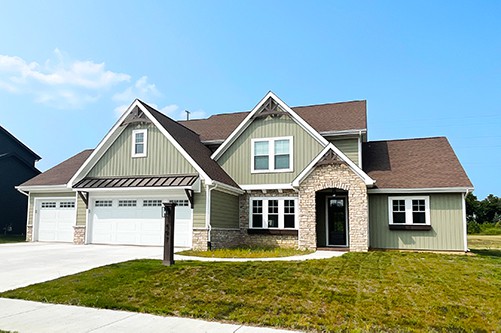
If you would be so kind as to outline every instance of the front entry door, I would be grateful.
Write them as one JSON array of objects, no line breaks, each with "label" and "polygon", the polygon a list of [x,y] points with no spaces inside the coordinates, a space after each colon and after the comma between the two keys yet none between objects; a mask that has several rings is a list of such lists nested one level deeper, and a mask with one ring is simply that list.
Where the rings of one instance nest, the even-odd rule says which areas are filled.
[{"label": "front entry door", "polygon": [[347,212],[346,197],[327,197],[327,213],[326,219],[327,241],[327,246],[348,246],[347,239]]}]

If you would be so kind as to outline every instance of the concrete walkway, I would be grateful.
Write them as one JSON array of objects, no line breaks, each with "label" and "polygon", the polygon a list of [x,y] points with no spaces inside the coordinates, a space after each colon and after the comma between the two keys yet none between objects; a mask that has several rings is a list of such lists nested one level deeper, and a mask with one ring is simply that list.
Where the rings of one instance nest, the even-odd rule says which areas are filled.
[{"label": "concrete walkway", "polygon": [[0,330],[16,331],[20,333],[65,333],[69,332],[74,333],[100,332],[117,333],[157,332],[168,333],[207,333],[211,332],[218,333],[290,333],[290,331],[213,322],[184,318],[155,316],[147,314],[72,306],[50,304],[0,298]]},{"label": "concrete walkway", "polygon": [[223,258],[201,257],[196,257],[174,254],[174,260],[187,260],[208,261],[219,262],[223,261],[230,262],[235,262],[258,261],[301,261],[319,259],[326,259],[340,256],[347,252],[337,251],[322,251],[317,251],[309,254],[285,257],[263,258]]}]

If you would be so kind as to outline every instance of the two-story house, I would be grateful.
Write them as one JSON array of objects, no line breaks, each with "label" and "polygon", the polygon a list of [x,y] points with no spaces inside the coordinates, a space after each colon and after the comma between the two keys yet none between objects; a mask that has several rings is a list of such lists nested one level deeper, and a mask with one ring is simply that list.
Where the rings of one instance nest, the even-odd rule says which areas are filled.
[{"label": "two-story house", "polygon": [[0,234],[8,234],[21,235],[26,232],[27,212],[27,197],[15,189],[15,186],[32,178],[41,173],[35,166],[35,162],[41,159],[40,157],[0,125],[0,210],[2,213],[0,216]]},{"label": "two-story house", "polygon": [[467,251],[464,196],[473,187],[447,140],[443,137],[372,142],[367,140],[366,101],[362,101],[295,107],[290,107],[270,91],[250,112],[213,115],[206,119],[175,121],[138,100],[134,101],[94,150],[84,151],[18,187],[30,197],[27,233],[29,241],[62,241],[78,243],[161,245],[163,240],[162,201],[176,201],[175,246],[201,249],[246,245],[286,246],[311,249],[327,247],[363,251],[373,248]]}]

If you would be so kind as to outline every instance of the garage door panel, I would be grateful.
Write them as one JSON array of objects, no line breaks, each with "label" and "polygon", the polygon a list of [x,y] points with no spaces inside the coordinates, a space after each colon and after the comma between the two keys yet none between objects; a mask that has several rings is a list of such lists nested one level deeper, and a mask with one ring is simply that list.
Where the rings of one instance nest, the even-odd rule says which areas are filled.
[{"label": "garage door panel", "polygon": [[[163,210],[162,206],[143,206],[143,199],[136,199],[136,207],[118,207],[117,202],[122,199],[117,198],[115,199],[104,199],[113,201],[113,207],[94,207],[92,216],[91,237],[91,243],[123,244],[140,245],[154,245],[159,246],[163,245],[164,231],[164,220],[162,216]],[[192,211],[190,207],[186,206],[176,206],[175,235],[175,246],[181,246],[186,247],[191,246],[191,239]]]},{"label": "garage door panel", "polygon": [[61,199],[41,200],[38,204],[38,241],[50,241],[73,242],[73,227],[75,224],[76,217],[75,208],[75,199],[64,198],[66,199]]}]

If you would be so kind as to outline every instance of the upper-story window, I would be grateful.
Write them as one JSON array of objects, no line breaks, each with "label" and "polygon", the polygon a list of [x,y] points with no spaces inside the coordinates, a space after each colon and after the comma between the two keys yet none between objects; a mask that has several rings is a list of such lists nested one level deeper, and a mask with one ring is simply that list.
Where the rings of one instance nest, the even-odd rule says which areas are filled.
[{"label": "upper-story window", "polygon": [[251,140],[252,146],[252,172],[256,173],[263,172],[288,172],[292,171],[293,157],[292,155],[293,137],[276,137],[278,138],[254,139]]},{"label": "upper-story window", "polygon": [[147,130],[145,129],[140,129],[136,130],[133,130],[132,135],[132,157],[145,157],[147,154]]}]

